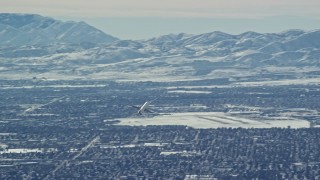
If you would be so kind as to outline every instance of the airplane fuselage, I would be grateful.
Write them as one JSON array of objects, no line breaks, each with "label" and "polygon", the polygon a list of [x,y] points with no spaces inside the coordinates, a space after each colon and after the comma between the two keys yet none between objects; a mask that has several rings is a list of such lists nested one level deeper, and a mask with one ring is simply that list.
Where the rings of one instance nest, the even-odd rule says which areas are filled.
[{"label": "airplane fuselage", "polygon": [[151,103],[148,101],[146,101],[140,108],[138,111],[139,114],[142,114],[149,105]]}]

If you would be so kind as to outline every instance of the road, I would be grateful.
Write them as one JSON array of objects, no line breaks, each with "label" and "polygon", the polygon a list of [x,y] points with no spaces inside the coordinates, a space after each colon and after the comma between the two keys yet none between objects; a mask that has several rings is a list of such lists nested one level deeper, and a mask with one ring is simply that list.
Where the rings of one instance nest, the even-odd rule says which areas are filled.
[{"label": "road", "polygon": [[56,172],[60,170],[62,168],[66,166],[68,166],[69,162],[75,160],[83,154],[90,148],[96,144],[94,143],[96,143],[100,140],[100,136],[98,136],[96,137],[92,140],[84,147],[72,158],[71,159],[62,161],[62,162],[43,179],[47,180],[51,178],[49,177],[54,178]]},{"label": "road", "polygon": [[21,115],[26,115],[26,114],[31,112],[39,108],[46,106],[55,102],[64,98],[66,97],[64,95],[63,97],[57,98],[52,99],[52,100],[45,104],[36,105],[29,108],[24,111],[23,112]]}]

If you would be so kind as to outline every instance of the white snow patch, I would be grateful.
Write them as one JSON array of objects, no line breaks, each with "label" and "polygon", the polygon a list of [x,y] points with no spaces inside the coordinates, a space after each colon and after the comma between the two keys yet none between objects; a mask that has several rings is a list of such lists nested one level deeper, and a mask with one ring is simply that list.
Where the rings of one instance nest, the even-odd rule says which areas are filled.
[{"label": "white snow patch", "polygon": [[48,149],[42,148],[35,148],[31,149],[23,148],[17,148],[15,149],[7,149],[3,151],[0,151],[0,154],[16,153],[35,153],[40,152],[38,153],[49,152],[54,152],[58,150],[55,148],[46,148]]},{"label": "white snow patch", "polygon": [[264,81],[248,82],[244,82],[234,83],[234,85],[239,86],[244,86],[248,87],[255,86],[271,86],[288,85],[301,85],[320,84],[320,78],[310,78],[306,79],[290,79],[282,80],[268,81]]},{"label": "white snow patch", "polygon": [[265,128],[269,128],[276,127],[285,128],[289,126],[292,128],[306,128],[310,127],[310,123],[305,120],[296,119],[292,118],[285,118],[281,117],[273,119],[267,119],[262,116],[260,120],[256,120],[242,117],[231,116],[231,114],[220,112],[187,112],[185,113],[173,113],[169,115],[161,115],[153,117],[124,118],[120,119],[119,125],[139,126],[156,125],[180,125],[189,126],[195,128],[223,128],[221,127],[230,128]]},{"label": "white snow patch", "polygon": [[187,90],[171,90],[173,91],[168,91],[168,93],[183,93],[198,94],[209,94],[212,92],[208,91],[197,91],[193,90],[195,91]]},{"label": "white snow patch", "polygon": [[259,51],[255,50],[249,50],[251,49],[247,50],[235,53],[234,55],[235,57],[239,57],[248,55],[256,53],[259,53]]}]

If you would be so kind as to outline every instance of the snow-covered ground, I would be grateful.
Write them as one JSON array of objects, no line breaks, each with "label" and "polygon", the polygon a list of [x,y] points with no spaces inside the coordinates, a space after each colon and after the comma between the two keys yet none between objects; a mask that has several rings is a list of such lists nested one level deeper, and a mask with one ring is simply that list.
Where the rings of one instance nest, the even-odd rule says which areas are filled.
[{"label": "snow-covered ground", "polygon": [[5,154],[20,153],[18,154],[25,153],[37,153],[50,152],[54,152],[58,150],[55,148],[46,148],[48,149],[40,148],[35,148],[31,149],[23,148],[17,148],[15,149],[7,149],[3,151],[0,151],[0,154]]},{"label": "snow-covered ground", "polygon": [[153,117],[143,117],[145,116],[138,117],[117,119],[120,120],[119,125],[139,126],[156,125],[182,125],[189,126],[195,128],[231,128],[239,128],[237,127],[246,128],[269,128],[276,127],[285,128],[289,126],[292,128],[308,128],[310,125],[308,121],[304,120],[296,119],[288,117],[286,118],[281,117],[272,119],[269,119],[262,117],[259,121],[257,120],[241,117],[233,116],[227,113],[219,112],[186,112],[184,113],[173,113],[169,115],[161,115]]},{"label": "snow-covered ground", "polygon": [[171,90],[173,91],[168,91],[168,93],[178,93],[187,94],[185,93],[194,94],[209,94],[213,92],[209,91],[198,91],[184,90]]},{"label": "snow-covered ground", "polygon": [[[270,33],[262,34],[249,32],[237,35],[233,35],[220,32],[213,32],[196,35],[174,34],[162,36],[146,40],[117,40],[96,29],[81,23],[68,23],[64,27],[62,22],[56,22],[47,28],[43,35],[38,33],[40,25],[46,18],[37,16],[28,27],[32,41],[26,41],[25,31],[17,33],[22,35],[17,37],[8,31],[1,36],[8,41],[0,42],[0,44],[10,44],[9,48],[0,48],[0,77],[4,79],[13,80],[41,78],[47,80],[77,80],[81,79],[88,80],[93,79],[123,81],[148,81],[163,82],[224,79],[228,79],[233,83],[229,86],[251,86],[301,84],[319,84],[320,80],[319,68],[320,40],[320,31],[299,31],[299,33]],[[74,29],[66,34],[66,29],[76,26],[80,29]],[[8,22],[2,22],[3,27],[9,27]],[[93,42],[86,45],[79,42]],[[295,29],[287,32],[297,32]],[[20,15],[13,15],[19,19]],[[59,39],[51,39],[57,37]]]}]

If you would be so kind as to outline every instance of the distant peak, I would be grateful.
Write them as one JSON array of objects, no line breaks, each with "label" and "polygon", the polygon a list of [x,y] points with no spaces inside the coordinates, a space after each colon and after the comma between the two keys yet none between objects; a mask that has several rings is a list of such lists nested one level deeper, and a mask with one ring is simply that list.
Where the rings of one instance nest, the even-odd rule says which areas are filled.
[{"label": "distant peak", "polygon": [[306,32],[300,29],[291,29],[289,30],[283,31],[279,33],[280,35],[291,36],[295,36],[300,35]]},{"label": "distant peak", "polygon": [[248,31],[243,33],[242,33],[238,35],[237,36],[241,38],[256,37],[261,35],[262,34],[252,31]]},{"label": "distant peak", "polygon": [[80,22],[69,21],[65,22],[61,21],[35,14],[26,14],[4,13],[0,13],[0,24],[11,28],[13,29],[10,31],[3,31],[6,33],[0,34],[0,40],[2,37],[6,41],[1,41],[0,45],[6,45],[4,44],[16,46],[27,45],[34,45],[39,44],[43,45],[54,44],[79,44],[84,43],[103,44],[107,44],[114,41],[118,39],[110,35],[106,34],[100,30],[82,21]]},{"label": "distant peak", "polygon": [[5,24],[11,26],[15,28],[19,28],[29,24],[35,21],[52,21],[50,22],[56,21],[52,18],[46,17],[35,14],[28,14],[10,13],[0,13],[0,23]]}]

